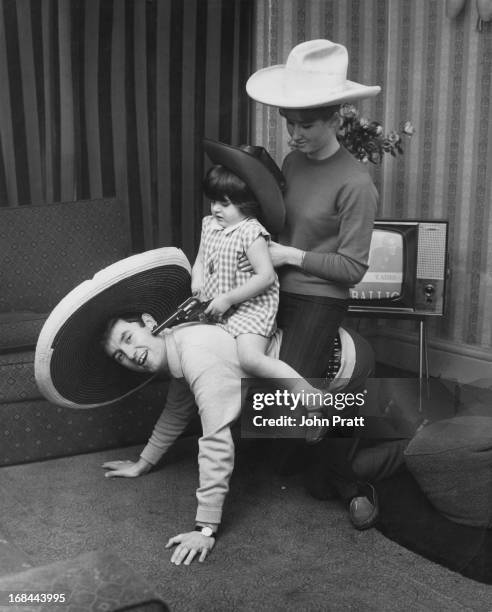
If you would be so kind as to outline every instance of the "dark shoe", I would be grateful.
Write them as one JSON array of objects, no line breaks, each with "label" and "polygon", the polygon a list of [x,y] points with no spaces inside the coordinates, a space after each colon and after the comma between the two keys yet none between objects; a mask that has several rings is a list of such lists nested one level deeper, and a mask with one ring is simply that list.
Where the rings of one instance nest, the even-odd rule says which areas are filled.
[{"label": "dark shoe", "polygon": [[349,508],[349,517],[354,527],[359,530],[366,530],[373,526],[376,522],[379,516],[379,508],[377,494],[373,486],[367,483],[362,491],[350,501]]}]

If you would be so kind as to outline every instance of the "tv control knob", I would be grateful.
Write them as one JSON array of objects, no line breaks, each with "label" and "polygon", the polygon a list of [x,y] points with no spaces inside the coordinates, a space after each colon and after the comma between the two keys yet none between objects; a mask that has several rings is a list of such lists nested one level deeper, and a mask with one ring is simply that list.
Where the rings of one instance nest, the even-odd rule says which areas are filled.
[{"label": "tv control knob", "polygon": [[430,284],[425,285],[424,288],[425,300],[427,304],[431,304],[433,300],[432,297],[435,291],[435,289],[434,285]]}]

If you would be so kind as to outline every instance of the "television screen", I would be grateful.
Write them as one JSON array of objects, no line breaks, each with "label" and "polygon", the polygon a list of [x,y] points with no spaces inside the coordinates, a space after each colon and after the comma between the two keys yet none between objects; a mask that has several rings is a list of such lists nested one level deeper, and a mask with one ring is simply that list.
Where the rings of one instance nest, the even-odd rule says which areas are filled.
[{"label": "television screen", "polygon": [[361,300],[396,300],[402,297],[404,269],[404,237],[402,233],[386,229],[374,229],[372,236],[368,263],[369,267],[361,282],[350,289],[352,299]]}]

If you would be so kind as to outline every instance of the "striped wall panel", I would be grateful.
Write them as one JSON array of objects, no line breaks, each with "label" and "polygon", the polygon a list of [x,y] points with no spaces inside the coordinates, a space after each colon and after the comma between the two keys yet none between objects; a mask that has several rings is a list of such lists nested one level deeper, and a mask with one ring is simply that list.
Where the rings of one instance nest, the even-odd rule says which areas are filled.
[{"label": "striped wall panel", "polygon": [[204,135],[237,144],[248,140],[250,109],[243,85],[251,69],[252,0],[42,0],[0,0],[0,206],[11,206],[117,195],[128,206],[135,250],[166,245],[181,246],[191,258],[196,251],[202,216],[201,180],[206,166],[200,143]]},{"label": "striped wall panel", "polygon": [[[429,337],[463,345],[468,345],[489,353],[492,347],[492,116],[492,22],[486,23],[481,32],[476,31],[477,11],[475,2],[468,2],[458,18],[451,20],[445,16],[445,0],[257,0],[255,23],[255,68],[284,62],[290,49],[297,43],[314,38],[327,38],[346,45],[350,55],[349,78],[368,84],[381,84],[383,94],[358,106],[369,117],[379,120],[390,130],[409,118],[415,124],[416,133],[407,145],[404,158],[386,158],[381,167],[372,169],[381,196],[380,216],[401,218],[448,219],[450,223],[449,261],[451,270],[447,316],[430,324]],[[285,130],[275,110],[254,103],[253,111],[255,142],[265,144],[279,162],[287,151]],[[410,328],[410,323],[401,323],[402,328]]]}]

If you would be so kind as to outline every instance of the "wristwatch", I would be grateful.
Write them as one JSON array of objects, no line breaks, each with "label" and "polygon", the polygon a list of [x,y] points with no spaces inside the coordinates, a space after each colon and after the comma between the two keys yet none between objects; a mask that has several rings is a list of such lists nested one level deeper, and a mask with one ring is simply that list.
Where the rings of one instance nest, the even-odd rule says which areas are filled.
[{"label": "wristwatch", "polygon": [[217,533],[211,525],[199,526],[201,525],[196,525],[195,527],[195,531],[201,532],[203,536],[204,535],[208,537],[212,537],[216,538],[217,537]]}]

